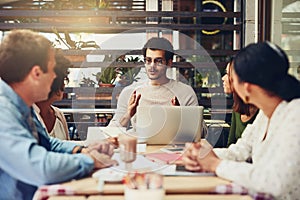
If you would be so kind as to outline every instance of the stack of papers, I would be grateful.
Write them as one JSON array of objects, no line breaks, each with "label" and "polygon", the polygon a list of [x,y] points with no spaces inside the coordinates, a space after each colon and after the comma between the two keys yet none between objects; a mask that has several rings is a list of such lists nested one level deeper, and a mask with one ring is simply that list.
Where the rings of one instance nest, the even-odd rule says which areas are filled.
[{"label": "stack of papers", "polygon": [[[147,157],[148,156],[140,155],[138,154],[135,161],[132,163],[132,167],[131,172],[135,172],[146,173],[154,172],[160,174],[168,176],[214,176],[214,174],[213,173],[201,172],[190,172],[185,170],[184,167],[179,167],[174,164],[167,164],[160,162],[156,162],[145,157]],[[120,159],[120,155],[119,153],[115,153],[112,158],[113,159],[117,161],[118,161],[119,165],[110,167],[108,171],[111,174],[121,174],[125,175],[129,172],[126,170],[125,163]],[[101,170],[108,170],[106,169],[101,169],[97,171],[96,171],[93,176],[101,178],[102,173]],[[177,154],[173,154],[172,156],[168,157],[169,158],[170,158]],[[115,173],[112,173],[112,171],[115,171]]]}]

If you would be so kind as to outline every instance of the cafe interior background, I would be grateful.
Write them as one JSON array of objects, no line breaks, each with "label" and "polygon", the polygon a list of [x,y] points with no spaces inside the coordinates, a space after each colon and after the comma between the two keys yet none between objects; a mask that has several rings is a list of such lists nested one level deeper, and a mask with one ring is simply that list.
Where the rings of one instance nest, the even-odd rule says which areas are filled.
[{"label": "cafe interior background", "polygon": [[[85,140],[88,126],[106,126],[113,115],[118,97],[122,89],[134,81],[140,81],[146,78],[142,62],[143,58],[140,51],[147,39],[153,36],[165,37],[172,41],[176,55],[173,67],[168,73],[171,78],[185,82],[193,87],[199,99],[199,104],[205,106],[204,119],[221,119],[230,125],[232,97],[224,94],[221,80],[230,57],[234,55],[243,47],[252,42],[268,40],[274,42],[285,50],[290,60],[290,68],[289,73],[300,79],[300,1],[290,0],[255,0],[251,1],[241,0],[120,0],[24,0],[20,1],[12,0],[1,0],[0,5],[0,40],[12,29],[26,28],[36,30],[50,39],[55,47],[62,48],[64,53],[73,63],[69,76],[70,81],[66,86],[64,98],[54,104],[63,110],[67,119],[71,138],[77,140]],[[113,85],[105,88],[99,84],[100,73],[117,73],[117,80],[106,80]],[[217,145],[225,147],[228,128],[223,128],[220,132]],[[138,69],[136,74],[130,76],[129,70]]]}]

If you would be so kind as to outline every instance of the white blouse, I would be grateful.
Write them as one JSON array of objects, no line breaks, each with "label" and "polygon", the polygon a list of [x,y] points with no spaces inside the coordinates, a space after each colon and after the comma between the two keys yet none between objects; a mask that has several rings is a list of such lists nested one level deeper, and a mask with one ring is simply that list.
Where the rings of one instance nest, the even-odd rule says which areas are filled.
[{"label": "white blouse", "polygon": [[[233,181],[249,189],[254,191],[272,194],[277,199],[300,199],[300,156],[297,154],[300,153],[300,98],[289,102],[282,101],[274,111],[270,121],[261,110],[253,124],[247,126],[241,138],[236,143],[231,145],[228,149],[214,149],[214,151],[222,160],[215,173],[220,177]],[[252,157],[253,162],[252,164],[244,162],[248,157]],[[268,133],[264,141],[263,139],[266,131]]]},{"label": "white blouse", "polygon": [[62,140],[70,140],[67,123],[63,113],[57,107],[53,106],[51,106],[54,111],[54,113],[56,117],[55,122],[53,128],[50,132],[48,132],[45,124],[40,114],[40,110],[38,106],[35,104],[33,104],[33,107],[36,113],[38,118],[50,136],[61,139]]}]

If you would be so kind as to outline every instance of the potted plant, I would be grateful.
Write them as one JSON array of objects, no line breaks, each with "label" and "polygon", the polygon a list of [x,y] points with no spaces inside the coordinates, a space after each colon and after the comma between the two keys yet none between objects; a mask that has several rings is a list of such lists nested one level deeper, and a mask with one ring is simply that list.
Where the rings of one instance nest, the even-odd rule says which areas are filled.
[{"label": "potted plant", "polygon": [[[121,67],[119,68],[118,68],[121,80],[119,81],[122,86],[126,86],[129,85],[135,81],[137,81],[138,77],[137,79],[136,77],[139,73],[141,69],[141,67]],[[136,63],[137,62],[141,62],[142,60],[138,57],[132,57],[132,56],[126,59],[124,56],[120,56],[121,59],[118,59],[119,62],[132,62]]]},{"label": "potted plant", "polygon": [[80,85],[79,83],[80,87],[95,87],[93,86],[97,83],[95,81],[90,79],[91,78],[86,78],[84,75],[83,78],[80,83]]},{"label": "potted plant", "polygon": [[117,75],[117,73],[116,68],[112,67],[107,67],[101,72],[94,74],[91,75],[95,76],[97,81],[98,81],[98,85],[101,87],[111,87],[115,86],[113,84],[116,79]]},{"label": "potted plant", "polygon": [[53,1],[45,2],[41,7],[41,9],[48,10],[55,10],[74,9],[91,9],[95,10],[100,9],[104,9],[108,8],[109,4],[110,3],[106,0],[74,0],[76,1],[66,0],[63,1],[59,0],[51,0]]},{"label": "potted plant", "polygon": [[203,78],[200,72],[196,72],[194,77],[195,87],[197,88],[201,88],[203,84]]}]

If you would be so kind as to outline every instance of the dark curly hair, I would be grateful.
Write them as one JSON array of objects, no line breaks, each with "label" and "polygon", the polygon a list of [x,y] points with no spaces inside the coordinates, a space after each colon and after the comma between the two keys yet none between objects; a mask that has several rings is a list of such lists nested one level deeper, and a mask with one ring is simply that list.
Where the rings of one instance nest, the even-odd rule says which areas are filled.
[{"label": "dark curly hair", "polygon": [[70,61],[65,57],[60,49],[56,49],[55,55],[56,65],[54,69],[55,73],[56,73],[56,77],[53,82],[51,88],[51,90],[48,96],[48,98],[52,97],[56,92],[60,91],[64,91],[64,89],[65,81],[69,82],[68,76],[69,72],[69,68],[73,66],[72,65]]}]

